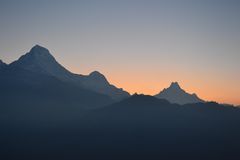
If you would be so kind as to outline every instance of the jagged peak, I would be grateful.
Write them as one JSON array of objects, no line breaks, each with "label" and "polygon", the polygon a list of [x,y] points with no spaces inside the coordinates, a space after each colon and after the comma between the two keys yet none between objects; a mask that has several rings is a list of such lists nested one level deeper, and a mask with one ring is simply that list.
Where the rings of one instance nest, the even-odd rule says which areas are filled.
[{"label": "jagged peak", "polygon": [[30,52],[27,54],[31,54],[35,55],[42,56],[52,57],[53,59],[53,57],[47,48],[43,47],[39,45],[35,45],[35,46],[31,48]]},{"label": "jagged peak", "polygon": [[199,98],[195,93],[191,94],[187,93],[186,91],[182,89],[178,83],[179,82],[172,82],[169,88],[167,88],[161,91],[159,94],[155,95],[155,96],[159,98],[163,98],[168,100],[172,103],[183,104],[192,103],[201,102],[205,102]]},{"label": "jagged peak", "polygon": [[24,55],[23,55],[16,61],[10,64],[13,65],[25,63],[32,63],[38,61],[36,62],[40,62],[40,64],[42,64],[46,63],[53,62],[55,63],[56,61],[55,59],[51,54],[48,49],[43,47],[39,45],[35,45],[35,46],[31,48],[29,52]]},{"label": "jagged peak", "polygon": [[172,82],[169,88],[174,88],[181,89],[181,88],[178,82]]}]

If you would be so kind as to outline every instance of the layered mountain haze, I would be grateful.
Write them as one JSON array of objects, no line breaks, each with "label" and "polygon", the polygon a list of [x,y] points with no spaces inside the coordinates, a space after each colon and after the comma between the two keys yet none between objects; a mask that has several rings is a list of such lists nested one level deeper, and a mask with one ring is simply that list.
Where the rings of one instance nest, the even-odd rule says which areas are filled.
[{"label": "layered mountain haze", "polygon": [[45,74],[51,76],[52,76],[62,81],[72,83],[79,86],[92,91],[102,94],[104,94],[110,97],[115,100],[120,100],[130,96],[130,94],[123,90],[118,88],[113,85],[109,84],[109,83],[105,77],[100,73],[96,71],[93,72],[88,75],[81,75],[72,73],[66,69],[60,64],[55,59],[46,48],[36,45],[30,51],[30,52],[22,56],[16,61],[10,64],[10,66],[14,67],[23,68],[30,71],[37,73]]},{"label": "layered mountain haze", "polygon": [[0,155],[7,159],[56,159],[60,160],[71,159],[112,159],[194,159],[207,159],[205,153],[212,159],[220,159],[225,156],[229,159],[229,155],[235,157],[239,154],[240,130],[238,126],[240,119],[240,109],[229,105],[205,102],[195,94],[190,94],[183,90],[177,82],[173,82],[170,87],[165,89],[156,96],[142,95],[135,94],[131,96],[125,91],[110,84],[104,75],[97,71],[94,71],[88,75],[80,75],[72,73],[59,64],[46,48],[37,45],[31,49],[29,53],[22,56],[16,61],[8,65],[0,61],[0,125],[1,129],[0,136]]},{"label": "layered mountain haze", "polygon": [[0,156],[0,160],[240,160],[240,33],[240,0],[68,0],[0,0]]},{"label": "layered mountain haze", "polygon": [[181,88],[177,82],[172,82],[170,86],[171,87],[166,88],[158,94],[154,96],[161,99],[165,99],[172,103],[175,103],[183,105],[183,104],[194,103],[205,102],[202,99],[198,98],[198,97],[195,93],[191,94],[188,93]]}]

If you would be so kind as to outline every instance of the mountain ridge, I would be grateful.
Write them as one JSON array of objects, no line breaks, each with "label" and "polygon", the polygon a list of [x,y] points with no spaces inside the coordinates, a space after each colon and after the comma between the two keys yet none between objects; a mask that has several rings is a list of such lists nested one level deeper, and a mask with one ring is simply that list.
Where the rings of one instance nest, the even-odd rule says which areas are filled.
[{"label": "mountain ridge", "polygon": [[78,86],[85,88],[98,93],[104,94],[111,97],[112,99],[116,100],[120,100],[122,99],[130,96],[130,94],[122,89],[110,84],[104,75],[97,71],[94,71],[87,75],[76,74],[69,71],[65,68],[59,63],[57,61],[52,55],[49,51],[49,50],[41,46],[37,45],[35,45],[29,52],[22,56],[17,60],[13,62],[8,66],[13,67],[18,67],[35,72],[48,75],[53,76],[61,80],[66,82],[73,83]]},{"label": "mountain ridge", "polygon": [[77,86],[71,83],[65,82],[60,80],[53,76],[47,76],[49,75],[34,72],[21,68],[6,67],[6,68],[0,71],[0,96],[2,109],[6,110],[11,109],[13,113],[18,112],[18,114],[31,111],[34,109],[40,112],[47,112],[55,107],[55,114],[60,113],[62,108],[68,112],[68,110],[79,109],[77,110],[90,109],[96,107],[100,107],[114,102],[109,96],[94,92]]}]

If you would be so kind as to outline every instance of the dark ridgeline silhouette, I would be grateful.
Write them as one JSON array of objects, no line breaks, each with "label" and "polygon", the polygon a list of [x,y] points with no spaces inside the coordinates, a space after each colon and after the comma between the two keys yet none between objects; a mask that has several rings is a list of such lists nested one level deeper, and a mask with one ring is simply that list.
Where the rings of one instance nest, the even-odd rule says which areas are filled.
[{"label": "dark ridgeline silhouette", "polygon": [[[240,109],[233,107],[227,107],[213,102],[182,105],[172,104],[165,100],[143,95],[134,95],[129,98],[111,105],[95,109],[81,116],[80,111],[76,114],[72,114],[72,119],[64,119],[67,115],[62,115],[63,120],[61,124],[58,124],[53,120],[46,117],[36,120],[35,117],[25,117],[19,121],[1,121],[2,131],[0,135],[2,155],[11,159],[22,157],[26,159],[100,159],[138,159],[229,159],[234,159],[239,156],[240,128],[239,129],[240,115]],[[52,115],[56,114],[53,111]]]},{"label": "dark ridgeline silhouette", "polygon": [[32,159],[36,160],[49,159],[67,160],[80,159],[147,159],[145,160],[154,159],[224,159],[231,160],[239,157],[240,131],[239,125],[240,121],[240,109],[229,105],[221,105],[214,102],[204,102],[195,96],[188,94],[180,88],[177,83],[173,83],[170,88],[163,91],[183,98],[184,102],[193,103],[183,105],[172,103],[164,99],[159,99],[154,96],[138,95],[128,96],[128,93],[109,84],[104,76],[100,73],[96,71],[87,76],[73,74],[62,67],[46,49],[36,45],[30,52],[11,64],[0,68],[0,125],[1,129],[0,136],[0,159]]},{"label": "dark ridgeline silhouette", "polygon": [[172,103],[183,104],[195,103],[204,102],[202,99],[198,98],[198,96],[194,93],[195,94],[190,94],[185,91],[181,88],[177,82],[172,82],[169,88],[165,89],[155,96],[156,97],[161,99],[165,99]]},{"label": "dark ridgeline silhouette", "polygon": [[240,110],[233,107],[226,107],[213,102],[182,105],[172,104],[165,100],[156,98],[151,96],[139,95],[133,95],[132,97],[104,108],[100,108],[90,114],[91,116],[88,115],[89,120],[88,121],[90,126],[93,126],[94,130],[98,130],[95,135],[96,137],[101,132],[101,142],[95,142],[100,146],[103,141],[106,148],[117,155],[125,154],[125,156],[130,156],[135,157],[132,159],[172,159],[233,159],[239,156],[238,148],[240,140],[240,128],[238,127],[240,120]]}]

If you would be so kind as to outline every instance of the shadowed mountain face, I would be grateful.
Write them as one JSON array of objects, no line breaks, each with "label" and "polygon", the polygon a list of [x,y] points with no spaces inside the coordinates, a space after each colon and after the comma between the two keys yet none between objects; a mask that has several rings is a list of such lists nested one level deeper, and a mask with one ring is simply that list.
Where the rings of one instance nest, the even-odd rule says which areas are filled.
[{"label": "shadowed mountain face", "polygon": [[0,109],[2,114],[6,113],[6,114],[10,113],[10,115],[15,114],[15,118],[23,115],[29,113],[30,116],[36,116],[41,115],[40,113],[49,113],[53,112],[56,113],[52,116],[69,111],[89,109],[96,107],[100,107],[114,102],[110,97],[105,95],[94,92],[67,82],[61,81],[53,76],[49,76],[45,74],[38,73],[23,69],[23,68],[8,67],[0,71],[0,97],[1,107]]},{"label": "shadowed mountain face", "polygon": [[192,103],[205,102],[199,98],[198,97],[196,94],[190,94],[186,92],[182,89],[181,88],[177,82],[173,82],[170,86],[169,88],[165,89],[155,96],[156,97],[161,99],[165,99],[172,103],[175,103],[183,105],[184,104]]},{"label": "shadowed mountain face", "polygon": [[[61,160],[94,159],[119,159],[143,159],[147,160],[152,159],[167,159],[171,160],[184,159],[205,159],[210,160],[215,159],[222,160],[220,159],[232,160],[239,156],[240,131],[239,127],[240,117],[240,110],[233,107],[228,107],[214,103],[201,103],[184,105],[172,104],[165,100],[143,95],[135,95],[122,101],[108,106],[92,110],[82,116],[71,113],[72,119],[64,120],[60,125],[48,117],[42,115],[42,119],[36,119],[36,117],[26,116],[19,120],[11,119],[10,124],[8,119],[0,121],[2,132],[0,132],[0,149],[7,158],[4,159],[18,159],[24,157],[24,159],[57,159]],[[62,118],[67,118],[63,113]],[[46,107],[45,112],[49,112]],[[50,113],[54,116],[54,112]]]},{"label": "shadowed mountain face", "polygon": [[22,68],[29,71],[36,73],[44,74],[50,76],[52,76],[62,81],[74,84],[89,90],[109,96],[113,99],[116,100],[120,100],[130,96],[127,92],[122,90],[122,89],[117,88],[109,83],[105,77],[100,73],[96,71],[92,72],[91,74],[86,76],[84,75],[80,75],[74,74],[67,70],[55,60],[55,59],[46,48],[36,45],[30,51],[30,52],[22,56],[16,61],[9,65],[12,67]]},{"label": "shadowed mountain face", "polygon": [[[186,105],[173,104],[164,99],[159,99],[155,97],[151,96],[143,95],[139,95],[135,94],[129,98],[117,103],[104,107],[96,109],[94,117],[102,116],[100,119],[104,120],[106,117],[110,118],[111,116],[111,121],[105,122],[103,123],[112,123],[114,119],[121,123],[126,123],[126,125],[132,121],[139,123],[138,125],[154,124],[157,123],[166,125],[166,128],[171,122],[173,126],[174,125],[181,123],[185,125],[189,125],[196,120],[202,123],[210,123],[209,120],[213,120],[213,121],[217,119],[223,121],[228,120],[228,116],[232,115],[232,120],[236,119],[240,120],[240,109],[233,106],[229,106],[221,105],[217,103],[213,102],[200,103],[184,104]],[[194,128],[201,126],[190,126]],[[101,122],[98,119],[97,122]],[[166,121],[164,120],[169,119]]]},{"label": "shadowed mountain face", "polygon": [[[240,110],[233,107],[227,107],[214,103],[201,103],[182,105],[172,104],[165,100],[156,98],[151,96],[139,95],[133,95],[132,97],[104,108],[100,108],[88,115],[88,125],[95,131],[96,135],[100,137],[101,140],[93,144],[100,147],[102,142],[104,142],[102,147],[109,151],[117,155],[132,156],[132,159],[234,159],[238,154],[238,146],[240,142],[239,133],[240,135],[240,130],[237,122],[240,122]],[[223,146],[231,146],[229,148]]]}]

